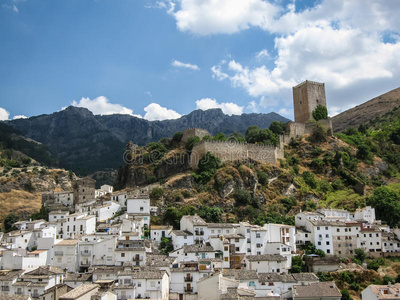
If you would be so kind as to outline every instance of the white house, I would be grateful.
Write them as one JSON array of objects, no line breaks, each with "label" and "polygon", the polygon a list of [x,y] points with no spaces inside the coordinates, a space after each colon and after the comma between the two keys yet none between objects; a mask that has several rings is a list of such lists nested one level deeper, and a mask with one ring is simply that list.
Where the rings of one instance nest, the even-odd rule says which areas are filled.
[{"label": "white house", "polygon": [[361,292],[362,298],[364,300],[376,300],[391,299],[396,300],[400,299],[400,283],[395,283],[397,284],[387,285],[370,285]]},{"label": "white house", "polygon": [[96,225],[96,217],[93,215],[89,215],[86,213],[75,213],[68,216],[66,220],[62,224],[63,238],[73,238],[84,235],[89,235],[95,233]]},{"label": "white house", "polygon": [[97,221],[100,222],[108,220],[112,218],[115,214],[121,210],[121,206],[118,202],[112,201],[107,201],[104,205],[98,206],[94,208],[93,207],[92,213],[95,213],[97,217]]},{"label": "white house", "polygon": [[185,245],[190,245],[194,243],[194,237],[192,233],[186,230],[172,230],[171,233],[172,241],[174,249],[178,249],[181,248]]},{"label": "white house", "polygon": [[54,256],[53,265],[59,268],[68,270],[68,272],[78,272],[79,268],[78,259],[78,240],[74,239],[66,239],[54,245]]},{"label": "white house", "polygon": [[167,238],[171,238],[171,232],[173,228],[172,226],[166,225],[162,225],[156,226],[158,225],[152,225],[150,228],[150,238],[154,241],[158,242],[159,243],[161,242],[161,238],[165,237]]},{"label": "white house", "polygon": [[288,267],[286,263],[287,258],[280,255],[263,254],[265,255],[249,255],[245,257],[246,267],[247,270],[253,270],[259,273],[288,273]]},{"label": "white house", "polygon": [[361,209],[357,209],[354,215],[354,219],[359,220],[364,220],[368,222],[370,224],[372,224],[376,222],[375,211],[375,209],[370,206],[366,206],[366,207]]},{"label": "white house", "polygon": [[79,266],[84,269],[90,266],[99,265],[115,265],[115,255],[116,241],[116,237],[111,236],[107,235],[103,236],[92,235],[90,236],[83,236],[78,242],[79,246],[79,250],[78,254],[79,258]]}]

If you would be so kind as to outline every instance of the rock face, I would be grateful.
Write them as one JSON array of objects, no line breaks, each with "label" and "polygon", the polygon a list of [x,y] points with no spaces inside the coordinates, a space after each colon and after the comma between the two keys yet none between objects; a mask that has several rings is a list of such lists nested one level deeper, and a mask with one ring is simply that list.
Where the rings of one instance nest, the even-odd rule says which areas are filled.
[{"label": "rock face", "polygon": [[350,109],[335,116],[331,119],[334,132],[340,132],[351,126],[357,128],[361,124],[367,123],[375,118],[379,117],[390,111],[396,107],[400,106],[400,87],[389,92],[368,101],[351,109]]},{"label": "rock face", "polygon": [[275,120],[285,122],[289,120],[275,113],[263,114],[246,114],[229,116],[224,114],[221,109],[213,109],[205,111],[197,110],[176,120],[149,121],[128,115],[93,115],[88,109],[71,106],[63,110],[49,115],[42,115],[25,119],[20,119],[8,121],[9,125],[19,130],[24,136],[47,145],[51,152],[57,155],[60,160],[60,166],[74,171],[80,174],[87,174],[92,172],[109,168],[115,168],[123,164],[123,150],[127,142],[131,140],[136,144],[142,145],[159,140],[166,137],[172,137],[175,132],[194,127],[206,128],[212,135],[223,131],[226,135],[235,132],[244,133],[249,126],[256,125],[262,128],[266,128]]}]

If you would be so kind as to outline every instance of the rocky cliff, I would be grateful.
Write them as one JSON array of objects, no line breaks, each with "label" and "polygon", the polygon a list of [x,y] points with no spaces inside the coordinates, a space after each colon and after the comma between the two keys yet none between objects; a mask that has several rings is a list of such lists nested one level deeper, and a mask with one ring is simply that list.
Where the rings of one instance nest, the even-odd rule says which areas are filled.
[{"label": "rocky cliff", "polygon": [[24,136],[45,144],[60,160],[60,166],[74,171],[81,174],[87,174],[92,172],[109,168],[114,169],[123,164],[122,157],[124,146],[130,140],[139,145],[144,145],[150,142],[159,140],[166,137],[170,137],[176,132],[192,127],[199,127],[207,129],[212,135],[221,132],[228,134],[236,131],[243,133],[250,125],[256,125],[262,128],[266,128],[275,120],[285,122],[289,120],[275,113],[263,114],[243,114],[239,116],[227,116],[219,109],[213,109],[205,111],[197,110],[176,120],[150,121],[127,115],[116,114],[112,115],[93,115],[89,110],[70,106],[64,110],[48,115],[42,115],[25,119],[12,120],[7,123],[19,130]]}]

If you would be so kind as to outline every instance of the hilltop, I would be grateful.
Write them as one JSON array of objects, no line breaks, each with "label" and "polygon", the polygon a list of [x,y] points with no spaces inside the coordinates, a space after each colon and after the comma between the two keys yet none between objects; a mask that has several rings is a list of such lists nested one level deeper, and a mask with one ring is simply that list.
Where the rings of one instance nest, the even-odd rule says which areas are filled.
[{"label": "hilltop", "polygon": [[381,95],[374,98],[366,102],[351,109],[345,111],[337,115],[332,118],[332,124],[335,132],[341,132],[350,126],[357,127],[361,124],[365,124],[374,119],[381,116],[390,111],[396,107],[400,106],[400,88],[398,88]]}]

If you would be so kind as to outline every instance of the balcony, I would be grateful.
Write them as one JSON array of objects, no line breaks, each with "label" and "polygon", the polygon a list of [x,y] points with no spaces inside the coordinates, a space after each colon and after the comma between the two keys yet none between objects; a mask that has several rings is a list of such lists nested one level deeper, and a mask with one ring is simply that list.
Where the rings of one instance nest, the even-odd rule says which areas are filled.
[{"label": "balcony", "polygon": [[143,259],[143,257],[135,256],[134,258],[133,256],[133,261],[142,261]]},{"label": "balcony", "polygon": [[84,256],[91,256],[91,251],[81,251],[81,255]]},{"label": "balcony", "polygon": [[58,256],[63,256],[63,251],[55,251],[55,255]]},{"label": "balcony", "polygon": [[192,282],[193,281],[193,277],[191,276],[185,276],[184,278],[184,282]]},{"label": "balcony", "polygon": [[8,291],[6,292],[10,291],[10,290],[9,286],[2,286],[1,291]]},{"label": "balcony", "polygon": [[204,231],[195,231],[195,235],[203,236],[204,235]]},{"label": "balcony", "polygon": [[193,292],[193,288],[191,287],[184,287],[184,291],[187,292]]},{"label": "balcony", "polygon": [[86,266],[89,267],[90,266],[90,262],[88,261],[82,261],[80,264],[81,266],[86,267]]}]

